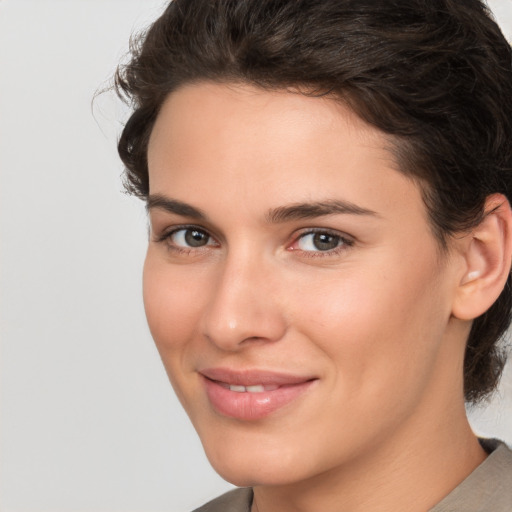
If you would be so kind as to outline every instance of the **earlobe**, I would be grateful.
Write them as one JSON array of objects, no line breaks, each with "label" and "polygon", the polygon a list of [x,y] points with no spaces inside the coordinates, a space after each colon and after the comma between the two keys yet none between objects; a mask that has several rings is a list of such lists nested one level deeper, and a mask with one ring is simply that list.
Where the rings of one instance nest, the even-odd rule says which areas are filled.
[{"label": "earlobe", "polygon": [[512,213],[510,205],[506,197],[501,194],[493,194],[487,198],[485,206],[485,214],[481,222],[465,237],[466,241],[463,254],[465,265],[464,273],[459,282],[453,306],[452,314],[457,318],[464,320],[473,320],[488,310],[499,296],[504,287],[510,272],[512,256]]}]

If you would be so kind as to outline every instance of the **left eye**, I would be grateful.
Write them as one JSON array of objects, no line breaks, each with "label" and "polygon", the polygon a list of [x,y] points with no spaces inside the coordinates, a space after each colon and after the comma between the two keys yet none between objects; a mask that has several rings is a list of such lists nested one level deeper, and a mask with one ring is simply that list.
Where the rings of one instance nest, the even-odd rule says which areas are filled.
[{"label": "left eye", "polygon": [[204,231],[194,228],[183,228],[175,231],[171,233],[169,237],[173,244],[179,247],[194,248],[198,248],[206,246],[211,244],[211,238],[209,234]]},{"label": "left eye", "polygon": [[304,251],[321,251],[323,252],[332,250],[337,248],[345,242],[341,236],[323,232],[313,232],[302,235],[297,241],[297,249]]}]

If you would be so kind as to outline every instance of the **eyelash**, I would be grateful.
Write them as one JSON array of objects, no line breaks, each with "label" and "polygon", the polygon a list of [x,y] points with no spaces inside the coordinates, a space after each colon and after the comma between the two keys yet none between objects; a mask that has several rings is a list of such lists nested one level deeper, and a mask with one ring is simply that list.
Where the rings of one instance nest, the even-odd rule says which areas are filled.
[{"label": "eyelash", "polygon": [[[349,248],[354,245],[354,240],[336,231],[320,228],[309,228],[297,234],[292,243],[287,245],[287,250],[293,252],[300,252],[303,257],[312,258],[319,258],[323,257],[336,256],[345,251]],[[192,225],[181,225],[164,232],[155,239],[157,243],[166,243],[169,250],[179,254],[188,255],[204,251],[209,247],[214,247],[219,245],[208,231],[198,226]],[[303,250],[299,248],[293,248],[292,246],[297,244],[307,236],[316,234],[325,235],[336,238],[339,244],[335,247],[324,251],[320,250]],[[196,231],[205,235],[209,238],[208,242],[214,240],[216,244],[208,244],[198,247],[184,247],[173,244],[171,240],[173,236],[181,231]]]},{"label": "eyelash", "polygon": [[[295,252],[300,251],[304,257],[313,258],[317,258],[333,256],[337,256],[345,251],[354,245],[354,240],[347,236],[342,234],[339,232],[323,228],[309,228],[299,233],[294,239],[293,243],[290,245],[288,250]],[[327,235],[336,239],[338,244],[336,247],[324,251],[318,250],[313,250],[309,251],[305,250],[291,248],[291,247],[310,235]]]},{"label": "eyelash", "polygon": [[170,230],[164,232],[155,239],[156,243],[166,243],[168,249],[176,253],[181,254],[188,255],[199,251],[203,251],[207,248],[213,245],[207,245],[195,248],[193,247],[183,247],[172,243],[172,237],[177,233],[181,231],[196,231],[205,235],[209,238],[209,241],[215,239],[206,230],[198,226],[192,225],[183,225],[179,226],[176,226]]}]

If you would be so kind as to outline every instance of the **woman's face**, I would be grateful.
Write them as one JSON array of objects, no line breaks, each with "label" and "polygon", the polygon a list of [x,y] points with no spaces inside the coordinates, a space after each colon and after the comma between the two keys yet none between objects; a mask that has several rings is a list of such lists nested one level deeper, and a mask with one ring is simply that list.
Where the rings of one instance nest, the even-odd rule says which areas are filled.
[{"label": "woman's face", "polygon": [[144,273],[144,299],[149,325],[174,389],[197,430],[212,465],[228,480],[239,485],[292,483],[358,462],[378,450],[395,449],[432,423],[460,390],[463,343],[455,336],[451,311],[455,285],[460,279],[456,256],[441,255],[430,228],[418,185],[399,172],[389,149],[389,140],[332,99],[308,97],[287,91],[268,92],[247,86],[204,83],[183,88],[169,96],[158,117],[148,146],[151,233]]}]

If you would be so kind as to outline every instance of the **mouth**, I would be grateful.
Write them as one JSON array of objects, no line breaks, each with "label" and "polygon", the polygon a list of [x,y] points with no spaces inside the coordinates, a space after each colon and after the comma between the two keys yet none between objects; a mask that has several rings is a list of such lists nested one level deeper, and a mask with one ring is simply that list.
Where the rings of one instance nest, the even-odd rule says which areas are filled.
[{"label": "mouth", "polygon": [[221,415],[245,421],[253,421],[262,419],[289,405],[296,400],[311,387],[318,378],[307,376],[297,376],[274,372],[270,372],[257,370],[237,371],[221,368],[209,368],[199,372],[202,377],[208,399],[214,410]]},{"label": "mouth", "polygon": [[230,384],[218,381],[212,381],[225,388],[234,392],[238,392],[261,393],[267,391],[274,391],[280,387],[276,385],[268,385],[266,386],[261,384],[245,386],[243,385]]}]

